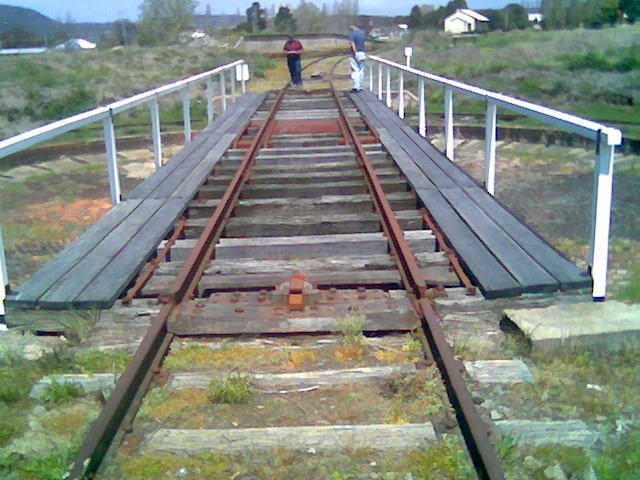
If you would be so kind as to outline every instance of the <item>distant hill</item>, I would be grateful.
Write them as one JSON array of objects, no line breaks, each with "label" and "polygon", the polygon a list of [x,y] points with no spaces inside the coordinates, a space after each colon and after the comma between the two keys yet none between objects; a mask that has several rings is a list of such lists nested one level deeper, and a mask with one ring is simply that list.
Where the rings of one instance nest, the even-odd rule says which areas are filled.
[{"label": "distant hill", "polygon": [[99,41],[112,27],[112,23],[63,23],[49,18],[31,9],[5,5],[0,5],[0,34],[10,29],[17,27],[33,32],[38,37],[42,39],[43,43],[57,43],[61,37],[72,38],[83,38],[95,42]]},{"label": "distant hill", "polygon": [[4,5],[0,5],[0,33],[1,33],[13,27],[20,27],[31,31],[41,36],[50,35],[61,29],[63,24],[47,17],[34,10],[26,8]]}]

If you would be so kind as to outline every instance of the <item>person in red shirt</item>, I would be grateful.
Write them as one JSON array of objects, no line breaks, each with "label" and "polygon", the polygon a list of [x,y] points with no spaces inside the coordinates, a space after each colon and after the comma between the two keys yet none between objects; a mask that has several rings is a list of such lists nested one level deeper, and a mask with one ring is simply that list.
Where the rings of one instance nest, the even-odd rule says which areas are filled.
[{"label": "person in red shirt", "polygon": [[290,35],[288,40],[283,47],[284,52],[287,58],[287,62],[291,78],[292,85],[297,86],[302,86],[301,69],[301,54],[304,50],[301,42],[295,39],[293,35]]}]

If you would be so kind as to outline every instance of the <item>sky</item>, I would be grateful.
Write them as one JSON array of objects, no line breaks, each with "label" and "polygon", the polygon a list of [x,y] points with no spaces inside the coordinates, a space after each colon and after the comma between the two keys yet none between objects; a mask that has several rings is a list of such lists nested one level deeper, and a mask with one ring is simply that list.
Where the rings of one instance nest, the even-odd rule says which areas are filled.
[{"label": "sky", "polygon": [[[0,4],[30,8],[55,20],[64,21],[68,19],[74,22],[111,22],[120,18],[126,18],[134,21],[138,20],[140,0],[0,0]],[[408,15],[413,5],[418,4],[430,4],[438,6],[446,4],[447,0],[418,1],[414,0],[398,0],[391,2],[387,0],[359,0],[360,14],[385,15]],[[239,8],[242,13],[249,7],[253,0],[228,0],[223,2],[212,0],[200,0],[196,13],[204,13],[207,4],[211,5],[211,13],[216,14],[235,14]],[[494,8],[503,8],[506,4],[517,2],[517,0],[467,0],[468,7],[473,9]],[[299,0],[274,2],[266,0],[260,1],[261,7],[270,7],[273,2],[277,6],[284,4],[294,7],[298,5]],[[321,0],[311,0],[320,7],[324,1]],[[329,8],[333,5],[333,0],[324,0]]]}]

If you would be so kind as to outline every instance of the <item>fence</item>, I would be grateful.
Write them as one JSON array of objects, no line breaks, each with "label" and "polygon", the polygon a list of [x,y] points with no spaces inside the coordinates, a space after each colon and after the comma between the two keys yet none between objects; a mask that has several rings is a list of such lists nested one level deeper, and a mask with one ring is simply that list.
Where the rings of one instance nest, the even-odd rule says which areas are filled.
[{"label": "fence", "polygon": [[606,293],[606,283],[610,218],[612,192],[614,148],[622,143],[622,134],[620,130],[569,114],[452,80],[394,62],[371,54],[369,58],[369,89],[378,96],[390,109],[392,105],[392,71],[397,72],[398,108],[398,116],[405,118],[404,91],[404,76],[407,75],[418,80],[418,132],[425,138],[427,133],[425,84],[432,84],[444,88],[444,118],[445,154],[450,160],[454,160],[453,97],[454,92],[486,102],[485,143],[485,188],[493,196],[495,192],[495,173],[498,107],[506,109],[564,129],[596,141],[589,256],[588,262],[593,280],[592,297],[596,300],[603,300]]},{"label": "fence", "polygon": [[[207,124],[211,124],[215,116],[214,97],[214,77],[218,77],[222,112],[226,111],[228,98],[234,103],[237,96],[235,83],[240,82],[242,95],[246,92],[246,82],[249,78],[249,69],[244,60],[238,60],[214,69],[116,102],[51,123],[4,140],[0,141],[0,159],[50,139],[92,123],[103,121],[103,135],[106,152],[111,200],[114,205],[121,201],[120,184],[118,170],[115,128],[113,119],[115,115],[141,105],[149,104],[154,157],[156,169],[162,167],[162,148],[160,124],[159,98],[178,92],[182,94],[184,133],[186,143],[192,139],[189,91],[190,87],[206,82],[207,100]],[[4,296],[4,287],[0,284],[0,316],[4,313],[2,303]],[[4,264],[4,258],[0,255],[0,271]],[[8,280],[0,275],[3,284],[8,284]],[[229,76],[229,81],[227,86],[227,76]]]}]

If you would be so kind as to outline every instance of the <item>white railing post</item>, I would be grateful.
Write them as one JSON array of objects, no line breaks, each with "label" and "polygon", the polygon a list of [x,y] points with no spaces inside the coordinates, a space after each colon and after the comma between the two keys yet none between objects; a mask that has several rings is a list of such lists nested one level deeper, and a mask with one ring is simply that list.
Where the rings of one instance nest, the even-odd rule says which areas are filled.
[{"label": "white railing post", "polygon": [[426,129],[426,107],[425,88],[425,84],[424,79],[420,79],[418,88],[419,90],[419,132],[422,137],[426,137],[427,130]]},{"label": "white railing post", "polygon": [[242,81],[241,79],[242,93],[243,95],[246,94],[247,89],[246,85],[246,81],[248,77],[248,65],[243,63],[241,66],[242,70],[242,77],[241,75]]},{"label": "white railing post", "polygon": [[5,312],[4,302],[6,295],[6,287],[4,275],[4,271],[5,266],[4,259],[4,254],[0,258],[0,320],[4,320]]},{"label": "white railing post", "polygon": [[381,102],[383,98],[383,76],[382,72],[383,66],[382,68],[382,63],[378,63],[378,98]]},{"label": "white railing post", "polygon": [[231,69],[229,70],[230,74],[231,92],[232,103],[236,103],[236,80],[235,69]]},{"label": "white railing post", "polygon": [[392,104],[391,97],[391,67],[387,67],[386,70],[386,103],[387,107],[391,108]]},{"label": "white railing post", "polygon": [[1,225],[0,226],[0,316],[5,316],[4,301],[6,297],[6,291],[9,284],[8,274],[3,239],[3,235]]},{"label": "white railing post", "polygon": [[398,84],[398,116],[403,119],[405,118],[404,90],[404,76],[402,71],[399,71]]},{"label": "white railing post", "polygon": [[450,160],[454,160],[454,147],[453,124],[453,92],[451,88],[445,87],[444,95],[445,125],[444,131],[445,139],[445,154]]},{"label": "white railing post", "polygon": [[182,89],[183,114],[184,130],[184,135],[186,143],[191,141],[191,119],[190,110],[189,91],[187,86]]},{"label": "white railing post", "polygon": [[121,200],[120,198],[121,194],[117,161],[117,152],[115,138],[115,134],[111,110],[109,116],[104,119],[103,124],[103,129],[105,145],[107,157],[107,161],[111,198],[113,206],[119,204]]},{"label": "white railing post", "polygon": [[220,92],[221,98],[222,112],[226,112],[227,109],[226,92],[225,77],[224,72],[221,72],[219,76],[220,82]]},{"label": "white railing post", "polygon": [[206,83],[207,101],[207,125],[209,126],[213,123],[215,108],[214,102],[213,81],[209,76]]},{"label": "white railing post", "polygon": [[486,117],[485,140],[485,187],[488,193],[495,195],[495,172],[496,150],[497,116],[497,105],[490,101],[487,104]]},{"label": "white railing post", "polygon": [[373,64],[372,62],[368,62],[369,64],[369,89],[372,93],[374,88],[373,77]]},{"label": "white railing post", "polygon": [[152,138],[154,155],[154,159],[156,170],[162,167],[162,146],[161,131],[159,109],[159,104],[157,98],[150,103],[150,108],[152,127]]},{"label": "white railing post", "polygon": [[597,147],[592,212],[592,222],[590,248],[590,263],[593,286],[592,294],[594,301],[604,300],[606,294],[610,219],[613,179],[614,145],[608,145],[608,136],[603,133]]}]

